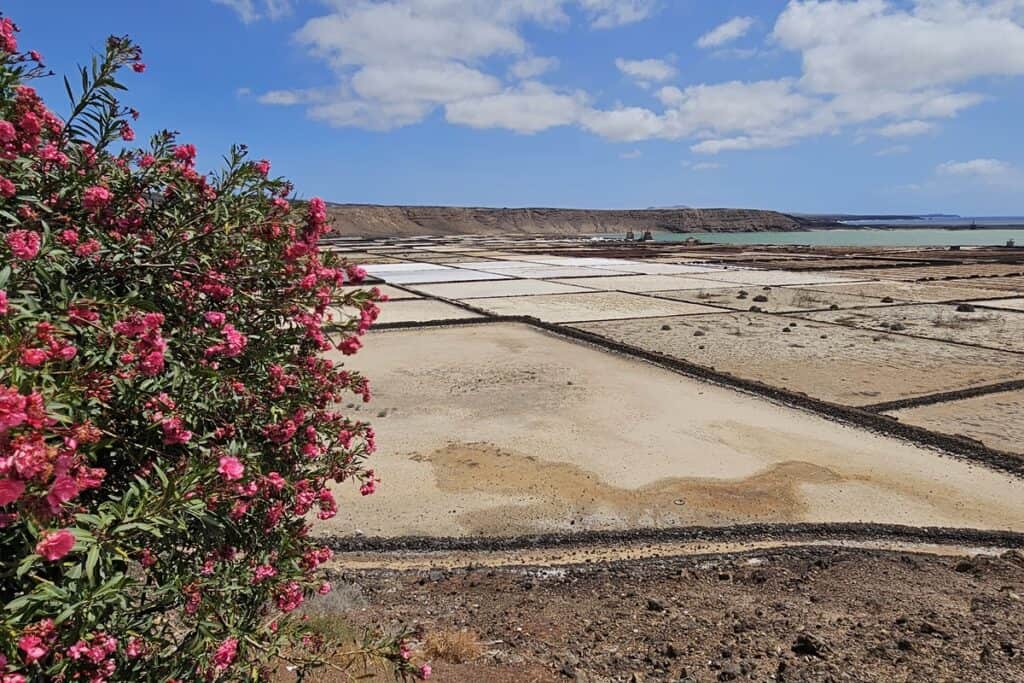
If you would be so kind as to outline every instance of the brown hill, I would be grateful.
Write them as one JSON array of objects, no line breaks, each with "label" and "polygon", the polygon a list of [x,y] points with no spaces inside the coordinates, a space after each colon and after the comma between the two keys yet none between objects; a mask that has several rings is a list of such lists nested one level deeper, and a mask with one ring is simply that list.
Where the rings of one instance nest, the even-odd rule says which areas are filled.
[{"label": "brown hill", "polygon": [[475,234],[504,235],[577,235],[650,231],[687,232],[748,232],[804,230],[818,225],[814,220],[771,211],[746,209],[697,209],[685,208],[622,210],[561,209],[553,208],[492,208],[331,204],[328,208],[336,233],[349,236],[380,237]]}]

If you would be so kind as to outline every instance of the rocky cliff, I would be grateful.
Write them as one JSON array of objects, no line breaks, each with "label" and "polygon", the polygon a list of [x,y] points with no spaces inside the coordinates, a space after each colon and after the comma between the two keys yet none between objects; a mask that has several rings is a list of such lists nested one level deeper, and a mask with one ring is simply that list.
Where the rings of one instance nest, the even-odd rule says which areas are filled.
[{"label": "rocky cliff", "polygon": [[552,208],[490,208],[329,204],[329,211],[336,233],[349,236],[380,237],[473,234],[506,235],[577,235],[650,231],[686,232],[744,232],[804,230],[818,225],[814,220],[771,211],[743,209],[698,209],[686,208],[623,210],[558,209]]}]

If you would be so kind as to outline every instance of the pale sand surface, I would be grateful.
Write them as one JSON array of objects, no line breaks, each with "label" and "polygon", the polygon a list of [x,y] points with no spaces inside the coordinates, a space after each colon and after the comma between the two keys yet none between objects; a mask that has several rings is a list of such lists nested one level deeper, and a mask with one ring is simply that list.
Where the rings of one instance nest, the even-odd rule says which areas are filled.
[{"label": "pale sand surface", "polygon": [[746,270],[737,268],[726,271],[694,275],[697,278],[746,285],[776,286],[839,283],[871,279],[868,275],[842,277],[829,274],[824,274],[813,272],[801,272],[778,270]]},{"label": "pale sand surface", "polygon": [[863,549],[953,557],[998,556],[1005,552],[1006,548],[960,545],[946,545],[911,542],[831,539],[814,540],[791,540],[724,542],[656,542],[630,543],[491,551],[450,551],[348,552],[336,555],[329,563],[330,568],[356,570],[369,569],[410,570],[494,567],[520,567],[563,566],[568,564],[610,562],[650,558],[739,553],[786,548],[802,548],[818,546],[849,549]]},{"label": "pale sand surface", "polygon": [[992,394],[898,411],[889,413],[904,422],[947,434],[960,434],[977,440],[992,448],[1024,454],[1024,391],[1013,391]]},{"label": "pale sand surface", "polygon": [[478,318],[482,316],[447,303],[434,300],[422,299],[412,299],[387,302],[380,306],[381,312],[377,320],[379,324],[406,322],[424,322],[440,320]]},{"label": "pale sand surface", "polygon": [[[609,277],[591,278],[583,280],[559,280],[567,283],[575,281],[589,287],[611,291],[638,292],[650,292],[674,289],[687,289],[701,282],[705,288],[717,286],[716,284],[685,276],[667,275],[648,275],[640,274]],[[723,283],[717,283],[723,286],[731,286]]]},{"label": "pale sand surface", "polygon": [[664,300],[631,293],[596,291],[579,294],[565,294],[518,297],[474,299],[473,306],[501,315],[520,315],[531,316],[547,322],[563,322],[668,316],[706,313],[716,310],[709,307],[683,302]]},{"label": "pale sand surface", "polygon": [[947,283],[923,283],[882,280],[882,281],[851,284],[826,284],[807,287],[823,291],[836,292],[879,299],[888,297],[898,302],[931,302],[965,300],[1009,295],[997,289],[990,290],[966,285]]},{"label": "pale sand surface", "polygon": [[1024,277],[1011,277],[989,278],[979,280],[965,281],[957,282],[965,286],[977,288],[984,288],[988,290],[998,290],[1003,291],[1010,295],[1017,292],[1024,292]]},{"label": "pale sand surface", "polygon": [[[819,290],[795,287],[773,287],[748,286],[735,288],[671,291],[658,291],[657,296],[698,303],[726,307],[736,310],[748,311],[754,305],[767,312],[787,312],[826,309],[833,305],[843,308],[848,308],[877,305],[886,305],[875,299],[837,292],[830,292],[823,288]],[[764,296],[768,301],[754,301],[754,297]]]},{"label": "pale sand surface", "polygon": [[621,275],[610,277],[590,277],[583,279],[563,279],[554,281],[569,284],[580,284],[591,288],[612,291],[648,292],[691,289],[727,288],[736,287],[734,283],[708,281],[693,277],[672,275]]},{"label": "pale sand surface", "polygon": [[[618,341],[751,379],[845,405],[865,405],[1021,378],[1024,373],[1020,355],[992,350],[980,349],[793,318],[751,313],[721,313],[714,315],[683,316],[672,319],[612,321],[576,324],[578,328]],[[671,330],[660,329],[667,324]]]},{"label": "pale sand surface", "polygon": [[978,301],[974,303],[984,306],[1010,310],[1024,311],[1024,297],[1016,298],[990,301],[986,300]]},{"label": "pale sand surface", "polygon": [[417,290],[426,294],[451,299],[468,299],[546,294],[578,293],[590,291],[584,287],[541,280],[519,279],[476,282],[411,285]]},{"label": "pale sand surface", "polygon": [[419,270],[403,272],[398,272],[386,275],[376,275],[388,282],[401,285],[412,284],[467,281],[494,280],[506,279],[507,276],[475,270],[471,270],[456,268],[450,268],[443,270]]},{"label": "pale sand surface", "polygon": [[[587,278],[595,276],[605,276],[613,272],[608,270],[579,266],[555,266],[543,264],[521,263],[503,263],[497,267],[482,267],[478,269],[482,272],[491,272],[511,277],[538,279],[561,278]],[[466,267],[464,263],[459,267]]]},{"label": "pale sand surface", "polygon": [[[986,347],[1019,352],[1024,352],[1024,312],[992,310],[977,308],[972,312],[958,312],[956,304],[945,303],[886,307],[840,311],[823,311],[798,314],[802,318],[883,331],[888,330],[948,341],[975,344]],[[1024,374],[1024,358],[1018,358],[1015,364],[1020,372]]]},{"label": "pale sand surface", "polygon": [[[627,265],[619,265],[608,267],[622,271],[640,274],[657,275],[661,274],[680,275],[696,274],[718,272],[724,272],[726,266],[704,265],[687,265],[645,262],[634,262]],[[603,270],[606,266],[594,266]]]},{"label": "pale sand surface", "polygon": [[[993,276],[1001,276],[1009,274],[1020,274],[1024,269],[1024,265],[1018,264],[1002,264],[981,263],[977,264],[958,264],[893,268],[887,268],[881,276],[887,279],[904,280],[920,280],[928,278],[936,279],[951,278],[970,278],[974,277],[989,278]],[[860,270],[845,271],[841,269],[837,269],[830,272],[840,275],[861,279],[866,271]]]},{"label": "pale sand surface", "polygon": [[342,291],[347,292],[355,290],[366,290],[375,287],[392,300],[411,299],[423,298],[419,294],[413,293],[400,288],[384,284],[362,284],[364,285],[342,287]]},{"label": "pale sand surface", "polygon": [[316,524],[319,532],[349,534],[354,527],[369,535],[472,535],[757,522],[872,522],[965,527],[1024,529],[1024,482],[891,438],[879,436],[757,398],[695,381],[656,367],[518,325],[498,325],[371,333],[354,365],[373,379],[376,399],[366,411],[377,431],[380,448],[372,462],[384,480],[377,494],[362,500],[352,485],[338,485],[341,511],[335,520]]}]

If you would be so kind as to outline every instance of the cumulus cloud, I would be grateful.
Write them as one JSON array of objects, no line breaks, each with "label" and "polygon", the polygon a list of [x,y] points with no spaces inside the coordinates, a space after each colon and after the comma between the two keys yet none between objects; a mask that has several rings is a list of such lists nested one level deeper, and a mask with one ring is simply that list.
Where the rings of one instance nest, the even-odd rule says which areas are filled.
[{"label": "cumulus cloud", "polygon": [[501,128],[528,134],[576,122],[585,107],[586,97],[580,93],[570,94],[557,92],[544,84],[536,82],[526,82],[520,86],[487,96],[460,99],[445,105],[445,115],[448,122],[478,128]]},{"label": "cumulus cloud", "polygon": [[740,16],[726,21],[700,37],[696,43],[699,48],[710,48],[719,47],[736,40],[746,35],[756,22],[752,17]]},{"label": "cumulus cloud", "polygon": [[[674,64],[660,59],[615,60],[616,69],[642,84],[658,84],[653,103],[601,102],[600,96],[548,81],[558,60],[535,55],[525,27],[564,28],[576,16],[593,29],[608,29],[648,18],[658,9],[658,0],[329,0],[328,11],[307,21],[295,35],[296,42],[333,71],[335,80],[315,89],[265,91],[257,100],[266,104],[304,106],[310,116],[334,125],[385,129],[418,123],[439,110],[449,123],[477,128],[501,128],[527,134],[558,126],[575,126],[612,141],[681,140],[701,154],[783,147],[811,137],[852,129],[892,139],[935,131],[938,123],[982,102],[984,77],[1024,76],[1024,0],[790,0],[775,21],[770,36],[776,48],[798,56],[800,67],[759,80],[700,83],[679,82]],[[706,49],[726,45],[748,33],[755,20],[737,16],[706,33],[697,43]],[[287,7],[285,0],[216,0],[234,6],[242,18],[271,14],[269,6]]]},{"label": "cumulus cloud", "polygon": [[666,61],[658,59],[629,60],[621,58],[617,58],[614,63],[619,70],[639,83],[646,85],[652,82],[660,82],[668,80],[676,75],[676,68]]}]

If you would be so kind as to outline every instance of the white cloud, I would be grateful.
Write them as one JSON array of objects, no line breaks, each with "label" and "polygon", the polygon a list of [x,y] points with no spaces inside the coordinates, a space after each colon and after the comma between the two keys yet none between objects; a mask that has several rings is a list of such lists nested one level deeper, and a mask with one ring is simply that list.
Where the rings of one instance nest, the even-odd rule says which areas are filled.
[{"label": "white cloud", "polygon": [[575,123],[585,105],[585,97],[581,94],[568,94],[556,92],[544,84],[527,81],[520,86],[492,95],[463,99],[447,104],[445,108],[446,119],[451,123],[461,124],[476,128],[503,128],[520,133],[534,133],[553,127]]},{"label": "white cloud", "polygon": [[935,123],[919,120],[911,120],[902,122],[890,124],[879,128],[877,132],[881,135],[887,137],[905,137],[922,135],[934,131],[936,127]]},{"label": "white cloud", "polygon": [[945,87],[983,76],[1024,74],[1024,28],[1019,23],[1022,5],[1019,0],[972,1],[962,0],[914,0],[906,10],[887,0],[862,0],[851,2],[792,0],[780,16],[772,35],[782,46],[802,53],[805,84],[812,90],[827,93],[865,92]]},{"label": "white cloud", "polygon": [[590,17],[592,26],[596,28],[608,28],[638,22],[646,19],[653,14],[657,6],[657,0],[578,0],[581,6]]},{"label": "white cloud", "polygon": [[895,145],[881,149],[875,152],[873,156],[882,157],[902,155],[910,152],[911,148],[907,145],[904,145]]},{"label": "white cloud", "polygon": [[1015,171],[1014,167],[1006,161],[990,158],[980,158],[962,162],[948,161],[938,166],[936,170],[939,175],[969,176],[990,178],[1009,175]]},{"label": "white cloud", "polygon": [[642,156],[642,152],[638,149],[634,149],[629,151],[624,152],[619,155],[620,159],[629,160],[637,159]]},{"label": "white cloud", "polygon": [[711,170],[723,168],[724,164],[716,162],[697,162],[699,163],[694,163],[691,167],[693,170],[698,171]]},{"label": "white cloud", "polygon": [[752,17],[740,16],[726,21],[699,38],[695,45],[701,48],[719,47],[743,37],[753,26],[755,21]]},{"label": "white cloud", "polygon": [[559,59],[552,57],[539,57],[535,56],[522,59],[513,63],[509,70],[510,75],[517,79],[523,80],[534,78],[558,67],[559,63]]},{"label": "white cloud", "polygon": [[666,61],[658,59],[630,60],[617,58],[614,63],[619,70],[641,84],[646,85],[652,82],[659,82],[668,80],[676,75],[677,71],[675,67]]},{"label": "white cloud", "polygon": [[256,0],[212,0],[217,4],[223,5],[233,10],[245,24],[252,23],[265,17],[274,21],[292,12],[291,0],[264,0],[260,2]]},{"label": "white cloud", "polygon": [[[1024,0],[789,0],[771,31],[775,47],[799,57],[800,68],[760,80],[663,85],[654,94],[654,104],[600,102],[600,96],[548,81],[557,59],[537,56],[527,38],[536,27],[561,29],[579,16],[593,28],[607,28],[646,19],[657,10],[659,0],[327,0],[328,11],[306,22],[295,35],[296,41],[333,71],[334,79],[314,89],[266,91],[256,99],[266,104],[306,106],[309,116],[335,125],[385,129],[414,124],[440,110],[451,124],[533,133],[556,126],[576,126],[612,141],[685,140],[693,152],[708,154],[783,147],[814,136],[837,134],[848,129],[895,139],[935,131],[938,123],[984,101],[983,78],[1024,75]],[[620,71],[642,84],[664,84],[677,76],[674,64],[660,59],[620,60],[614,62]],[[703,47],[726,45],[749,32],[754,19],[737,16],[701,38]],[[234,6],[243,19],[290,6],[283,0],[217,0]]]}]

